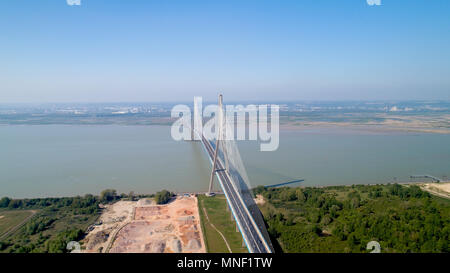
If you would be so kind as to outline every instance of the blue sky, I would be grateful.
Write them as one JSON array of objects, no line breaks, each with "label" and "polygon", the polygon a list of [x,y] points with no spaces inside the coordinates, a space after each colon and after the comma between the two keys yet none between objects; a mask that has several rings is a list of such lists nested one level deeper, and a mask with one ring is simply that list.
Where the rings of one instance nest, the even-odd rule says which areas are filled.
[{"label": "blue sky", "polygon": [[271,0],[208,1],[178,0],[81,0],[81,6],[68,6],[65,0],[4,0],[0,9],[0,102],[139,102],[189,100],[195,95],[202,95],[206,99],[214,99],[220,90],[228,100],[272,101],[277,100],[335,100],[450,99],[450,0],[382,0],[382,6],[368,6],[365,0]]}]

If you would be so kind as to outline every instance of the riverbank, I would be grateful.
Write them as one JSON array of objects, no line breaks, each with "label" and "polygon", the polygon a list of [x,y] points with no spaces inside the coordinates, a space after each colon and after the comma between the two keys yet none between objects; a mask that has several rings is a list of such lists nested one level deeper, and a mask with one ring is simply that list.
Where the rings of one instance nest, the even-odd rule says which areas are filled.
[{"label": "riverbank", "polygon": [[352,121],[350,117],[342,117],[342,119],[338,121],[317,121],[305,119],[298,117],[287,117],[289,116],[280,117],[280,130],[298,130],[298,131],[314,129],[327,128],[357,132],[365,132],[381,134],[392,133],[425,133],[446,134],[450,134],[450,114],[443,114],[439,116],[415,115],[376,114],[376,115],[369,119],[365,120]]},{"label": "riverbank", "polygon": [[[0,222],[10,222],[17,216],[19,227],[0,242],[0,252],[67,252],[66,246],[69,241],[77,241],[81,243],[81,249],[86,252],[162,252],[166,253],[171,252],[246,252],[242,239],[228,210],[224,195],[209,197],[184,194],[178,196],[166,205],[155,205],[151,195],[117,195],[114,190],[104,190],[100,196],[87,195],[83,197],[75,197],[8,200],[6,208],[0,209]],[[441,220],[440,229],[450,223],[450,200],[441,194],[449,195],[450,182],[439,183],[418,183],[379,185],[365,185],[314,187],[288,187],[265,189],[259,186],[255,190],[257,203],[265,217],[272,237],[278,242],[277,251],[296,252],[364,252],[363,244],[367,238],[363,236],[364,232],[350,236],[351,232],[343,235],[339,233],[352,215],[357,214],[362,222],[385,217],[388,223],[397,223],[401,218],[395,220],[391,217],[402,217],[404,208],[422,210],[429,206],[434,206],[433,211],[438,212]],[[384,241],[387,252],[404,252],[403,241],[396,247],[391,237],[384,237],[378,234],[371,237]],[[294,246],[289,242],[292,227],[301,227],[301,236],[311,245]],[[423,226],[408,230],[411,236],[420,236]],[[434,250],[429,245],[420,246],[415,251],[423,251]],[[25,212],[32,210],[39,211],[31,217],[21,216]],[[401,225],[395,229],[404,229],[406,226]],[[3,198],[1,204],[5,203]]]},{"label": "riverbank", "polygon": [[450,182],[442,182],[438,183],[418,183],[417,185],[421,187],[421,189],[422,189],[434,195],[444,198],[450,199]]}]

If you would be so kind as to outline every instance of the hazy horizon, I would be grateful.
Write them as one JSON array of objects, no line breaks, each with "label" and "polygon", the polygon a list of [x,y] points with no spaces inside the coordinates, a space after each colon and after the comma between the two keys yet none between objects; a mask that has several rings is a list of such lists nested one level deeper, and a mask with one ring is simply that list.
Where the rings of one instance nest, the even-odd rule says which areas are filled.
[{"label": "hazy horizon", "polygon": [[[289,104],[302,103],[310,104],[319,103],[317,104],[324,103],[371,103],[378,104],[376,103],[384,104],[407,103],[450,103],[450,99],[379,99],[375,100],[353,99],[344,99],[340,100],[322,99],[300,100],[302,99],[280,100],[257,99],[249,100],[248,99],[242,100],[233,99],[223,102],[227,104],[246,103],[250,104],[255,103]],[[6,106],[35,105],[47,105],[58,104],[65,105],[63,104],[71,105],[108,104],[179,104],[192,104],[194,99],[194,95],[191,100],[170,100],[152,101],[148,100],[138,101],[76,101],[53,101],[31,102],[0,102],[0,105]],[[216,100],[203,100],[204,104],[216,103]]]},{"label": "hazy horizon", "polygon": [[39,1],[7,1],[0,11],[0,59],[0,103],[94,103],[191,101],[194,95],[202,96],[207,101],[215,101],[219,92],[224,93],[227,101],[359,101],[450,100],[450,16],[450,2],[416,0],[407,2],[382,0],[382,6],[369,6],[365,0],[345,1],[168,1],[134,1],[82,0],[80,6],[68,6],[65,0],[43,0]]}]

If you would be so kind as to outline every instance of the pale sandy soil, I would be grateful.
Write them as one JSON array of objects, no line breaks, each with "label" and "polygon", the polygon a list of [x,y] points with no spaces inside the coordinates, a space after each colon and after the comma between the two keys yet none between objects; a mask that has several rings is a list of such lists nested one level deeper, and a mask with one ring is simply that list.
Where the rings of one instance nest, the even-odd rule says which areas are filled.
[{"label": "pale sandy soil", "polygon": [[265,203],[264,197],[262,195],[258,194],[254,200],[257,205],[264,205]]},{"label": "pale sandy soil", "polygon": [[98,252],[100,247],[103,247],[103,252],[120,253],[171,253],[175,252],[190,253],[204,253],[206,250],[201,229],[197,203],[197,198],[193,196],[187,197],[181,195],[166,205],[155,205],[153,201],[140,199],[138,202],[119,202],[107,208],[102,217],[105,221],[90,232],[86,238],[86,252]]},{"label": "pale sandy soil", "polygon": [[407,116],[388,114],[379,114],[375,117],[385,118],[385,120],[379,122],[373,121],[359,123],[349,122],[339,122],[317,121],[303,121],[292,119],[283,121],[280,125],[280,129],[289,130],[297,130],[308,129],[312,127],[341,127],[358,130],[364,130],[378,132],[418,132],[433,133],[450,134],[450,115],[432,116]]},{"label": "pale sandy soil", "polygon": [[450,182],[442,182],[440,183],[425,183],[420,185],[421,188],[431,193],[442,197],[449,198],[450,198]]},{"label": "pale sandy soil", "polygon": [[105,209],[99,219],[99,225],[94,225],[92,230],[90,230],[88,234],[83,241],[83,243],[86,247],[84,252],[104,252],[108,247],[112,241],[111,240],[115,234],[124,224],[128,223],[132,220],[134,209],[138,202],[130,201],[120,201],[110,205],[105,206]]},{"label": "pale sandy soil", "polygon": [[4,218],[4,216],[2,215],[0,215],[0,219]]}]

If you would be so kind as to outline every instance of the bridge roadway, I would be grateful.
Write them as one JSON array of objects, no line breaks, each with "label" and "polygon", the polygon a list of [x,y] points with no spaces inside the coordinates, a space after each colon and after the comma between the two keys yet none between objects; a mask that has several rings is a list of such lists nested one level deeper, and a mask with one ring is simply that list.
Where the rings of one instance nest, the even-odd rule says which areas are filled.
[{"label": "bridge roadway", "polygon": [[[224,168],[220,160],[217,160],[216,167],[219,171],[216,172],[223,190],[228,200],[229,204],[248,249],[252,253],[272,253],[271,249],[268,245],[251,215],[238,191],[232,184],[231,179],[226,171],[223,171]],[[214,159],[214,150],[212,144],[202,136],[202,142],[212,162]]]}]

